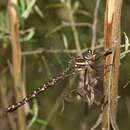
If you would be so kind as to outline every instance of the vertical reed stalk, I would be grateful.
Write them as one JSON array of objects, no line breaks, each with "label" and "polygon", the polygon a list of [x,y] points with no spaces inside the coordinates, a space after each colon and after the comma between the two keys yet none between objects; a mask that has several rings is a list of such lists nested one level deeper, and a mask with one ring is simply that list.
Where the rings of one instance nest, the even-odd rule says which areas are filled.
[{"label": "vertical reed stalk", "polygon": [[[8,11],[10,19],[10,30],[11,38],[12,54],[13,70],[14,87],[15,92],[16,102],[23,98],[23,92],[22,83],[22,79],[21,62],[21,48],[19,38],[19,21],[16,10],[16,7],[18,7],[18,0],[8,0]],[[26,117],[25,112],[23,107],[19,109],[18,109],[17,113],[18,123],[18,130],[26,130],[26,123],[25,119]]]},{"label": "vertical reed stalk", "polygon": [[[118,80],[119,76],[120,58],[120,52],[121,36],[120,38],[121,32],[120,24],[121,18],[121,9],[123,0],[107,0],[106,5],[105,17],[104,28],[105,37],[104,35],[105,42],[104,43],[105,49],[107,49],[111,48],[113,51],[114,52],[110,55],[106,57],[105,62],[105,66],[110,66],[110,68],[108,73],[108,69],[109,67],[105,67],[105,70],[104,70],[106,74],[104,78],[104,89],[105,99],[107,102],[107,104],[104,109],[103,112],[102,129],[105,130],[113,130],[111,129],[117,130],[119,129],[116,123],[117,108],[118,102]],[[113,65],[111,66],[109,65]]]}]

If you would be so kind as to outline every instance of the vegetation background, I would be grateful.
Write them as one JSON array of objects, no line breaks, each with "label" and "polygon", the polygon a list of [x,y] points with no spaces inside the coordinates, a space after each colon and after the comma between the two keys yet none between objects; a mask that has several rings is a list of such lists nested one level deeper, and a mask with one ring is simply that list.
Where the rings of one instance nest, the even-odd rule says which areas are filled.
[{"label": "vegetation background", "polygon": [[[17,11],[20,25],[20,43],[22,50],[22,71],[23,83],[27,93],[31,93],[34,89],[38,88],[41,84],[47,81],[57,74],[61,73],[64,71],[72,57],[76,55],[80,50],[87,50],[91,45],[93,38],[94,12],[96,8],[96,0],[70,0],[72,4],[67,3],[67,0],[21,0],[18,7],[15,7]],[[51,88],[44,93],[40,95],[35,99],[28,105],[26,106],[27,116],[27,127],[31,130],[78,130],[88,130],[95,122],[97,118],[99,111],[97,107],[93,106],[90,110],[86,103],[81,100],[75,100],[71,101],[71,97],[64,97],[67,88],[67,92],[71,86],[74,87],[78,85],[78,77],[73,77],[75,78],[65,80],[57,84],[56,87]],[[7,9],[7,5],[8,1],[4,0],[0,0],[0,107],[5,108],[11,103],[15,102],[12,73],[12,54],[10,34],[10,30],[9,15]],[[129,130],[130,126],[130,87],[129,83],[130,79],[130,65],[129,54],[127,54],[126,57],[121,60],[120,74],[119,85],[119,101],[117,117],[117,123],[119,126],[120,130]],[[100,1],[98,9],[98,17],[96,18],[98,21],[96,26],[97,30],[96,46],[103,46],[104,25],[104,21],[105,1]],[[130,19],[129,15],[130,9],[130,0],[124,0],[123,4],[122,13],[122,19],[121,23],[122,31],[122,44],[126,43],[125,42],[123,33],[125,32],[129,39],[130,37]],[[6,118],[0,118],[0,130],[9,130],[14,127],[15,129],[16,121],[16,114],[15,112],[11,114],[11,120]],[[67,100],[63,99],[67,98]]]}]

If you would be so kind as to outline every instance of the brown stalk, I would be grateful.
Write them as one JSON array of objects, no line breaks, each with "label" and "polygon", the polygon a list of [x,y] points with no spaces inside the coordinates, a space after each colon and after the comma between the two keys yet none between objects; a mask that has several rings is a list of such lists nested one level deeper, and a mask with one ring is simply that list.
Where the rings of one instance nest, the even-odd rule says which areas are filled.
[{"label": "brown stalk", "polygon": [[104,78],[104,89],[105,99],[107,103],[104,109],[103,110],[102,129],[109,130],[117,130],[119,129],[116,123],[117,108],[118,102],[118,80],[119,76],[120,58],[120,50],[121,36],[120,38],[121,32],[120,25],[121,17],[121,13],[122,1],[124,0],[107,0],[106,5],[105,17],[104,28],[105,37],[104,35],[105,42],[104,43],[105,49],[107,49],[111,48],[113,51],[114,52],[110,55],[106,57],[105,62],[105,66],[107,66],[112,65],[109,70],[109,73],[108,70],[109,67],[105,67],[105,70],[104,70],[106,74]]},{"label": "brown stalk", "polygon": [[[18,6],[18,0],[8,0],[8,10],[10,21],[10,30],[11,38],[12,54],[13,70],[14,87],[15,92],[16,102],[23,98],[23,94],[22,81],[21,62],[21,48],[19,38],[19,20],[17,15],[16,8],[14,8]],[[25,113],[24,108],[19,108],[21,109],[18,109],[17,113],[18,129],[21,130],[26,130],[26,117]]]}]

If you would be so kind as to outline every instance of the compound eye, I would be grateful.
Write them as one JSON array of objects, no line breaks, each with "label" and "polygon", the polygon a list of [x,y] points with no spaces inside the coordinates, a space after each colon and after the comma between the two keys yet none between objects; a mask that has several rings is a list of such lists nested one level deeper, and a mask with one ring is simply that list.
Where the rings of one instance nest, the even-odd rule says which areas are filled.
[{"label": "compound eye", "polygon": [[91,53],[93,53],[91,49],[87,50],[87,52],[83,54],[83,57],[88,60],[91,59],[92,59],[93,54]]},{"label": "compound eye", "polygon": [[96,50],[93,50],[92,53],[93,60],[97,59],[96,58],[97,53]]},{"label": "compound eye", "polygon": [[88,54],[92,54],[92,50],[90,48],[87,52]]}]

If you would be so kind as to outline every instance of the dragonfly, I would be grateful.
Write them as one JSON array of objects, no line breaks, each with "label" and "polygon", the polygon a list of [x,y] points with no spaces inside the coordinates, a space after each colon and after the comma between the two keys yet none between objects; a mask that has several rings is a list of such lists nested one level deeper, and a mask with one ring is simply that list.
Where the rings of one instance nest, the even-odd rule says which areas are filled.
[{"label": "dragonfly", "polygon": [[[88,102],[89,104],[93,104],[94,100],[94,87],[96,86],[97,82],[96,76],[96,71],[94,67],[93,67],[96,61],[99,60],[100,56],[97,56],[97,54],[95,50],[88,49],[85,53],[81,54],[83,55],[78,56],[71,60],[69,64],[67,69],[62,73],[54,77],[50,80],[48,82],[44,83],[38,88],[36,89],[30,94],[26,97],[20,101],[12,105],[9,105],[6,111],[8,112],[12,112],[16,110],[18,108],[27,103],[28,103],[34,98],[49,88],[54,86],[60,81],[72,76],[73,75],[80,72],[80,71],[84,71],[85,72],[84,77],[84,89],[86,93],[84,94],[87,96]],[[110,54],[112,52],[107,52],[102,55],[105,56],[106,56]]]}]

